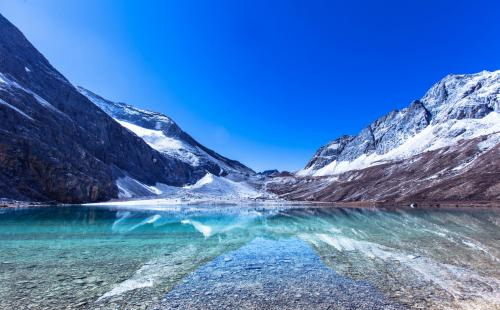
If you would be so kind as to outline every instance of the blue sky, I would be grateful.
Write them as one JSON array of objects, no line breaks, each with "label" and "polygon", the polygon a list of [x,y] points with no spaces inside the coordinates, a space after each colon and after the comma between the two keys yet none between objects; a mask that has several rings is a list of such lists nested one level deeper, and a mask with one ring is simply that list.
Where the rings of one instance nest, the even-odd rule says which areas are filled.
[{"label": "blue sky", "polygon": [[293,170],[303,167],[317,148],[342,134],[354,134],[375,119],[391,110],[406,107],[412,100],[420,98],[433,83],[449,73],[469,73],[500,68],[500,1],[291,1],[216,1],[199,1],[25,0],[0,0],[0,12],[23,31],[30,41],[74,84],[86,87],[107,98],[162,112],[170,116],[188,132],[202,143],[227,156],[241,161],[256,170],[275,168]]}]

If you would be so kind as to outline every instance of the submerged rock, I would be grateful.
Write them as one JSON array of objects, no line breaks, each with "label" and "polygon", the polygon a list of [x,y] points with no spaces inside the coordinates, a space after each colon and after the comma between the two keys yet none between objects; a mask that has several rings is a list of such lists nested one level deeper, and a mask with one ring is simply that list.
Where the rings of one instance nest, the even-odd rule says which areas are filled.
[{"label": "submerged rock", "polygon": [[[356,281],[339,275],[333,270],[324,265],[319,258],[304,241],[293,239],[274,241],[258,238],[238,250],[217,258],[206,265],[199,268],[185,279],[168,293],[158,309],[174,309],[180,305],[184,309],[343,309],[406,309],[401,305],[396,303],[366,282]],[[262,262],[256,266],[256,261]]]}]

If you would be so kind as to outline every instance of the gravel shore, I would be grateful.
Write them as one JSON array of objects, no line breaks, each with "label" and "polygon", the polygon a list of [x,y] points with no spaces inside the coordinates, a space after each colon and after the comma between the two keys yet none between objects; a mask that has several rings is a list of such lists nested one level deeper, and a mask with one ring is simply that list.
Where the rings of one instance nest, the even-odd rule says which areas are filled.
[{"label": "gravel shore", "polygon": [[297,239],[290,239],[277,241],[259,238],[238,250],[219,257],[196,270],[168,293],[157,309],[348,309],[406,309],[384,295],[367,282],[353,280],[339,275],[333,270],[324,265],[319,258],[305,242]]}]

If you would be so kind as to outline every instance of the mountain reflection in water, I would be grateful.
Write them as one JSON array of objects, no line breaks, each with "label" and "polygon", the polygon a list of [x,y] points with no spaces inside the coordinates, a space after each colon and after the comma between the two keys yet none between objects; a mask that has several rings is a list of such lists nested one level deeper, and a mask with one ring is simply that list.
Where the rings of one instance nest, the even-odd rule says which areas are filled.
[{"label": "mountain reflection in water", "polygon": [[72,206],[72,207],[2,210],[0,216],[0,309],[21,309],[30,307],[40,309],[107,309],[117,307],[131,309],[168,309],[174,307],[214,309],[223,305],[229,308],[303,308],[314,307],[318,309],[335,306],[340,309],[360,309],[364,308],[491,309],[500,307],[500,211],[480,209],[383,211],[370,209],[306,208],[293,207],[265,208],[226,206],[167,206],[156,210],[120,209]]}]

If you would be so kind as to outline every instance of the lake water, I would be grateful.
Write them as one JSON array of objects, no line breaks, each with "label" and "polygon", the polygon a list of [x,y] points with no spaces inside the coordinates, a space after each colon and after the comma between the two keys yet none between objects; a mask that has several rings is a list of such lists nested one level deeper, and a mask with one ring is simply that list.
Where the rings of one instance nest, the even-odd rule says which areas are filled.
[{"label": "lake water", "polygon": [[0,309],[319,309],[500,309],[500,211],[480,209],[386,211],[363,209],[315,208],[286,207],[273,209],[227,206],[166,206],[157,210],[140,210],[74,206],[70,207],[0,210]]}]

